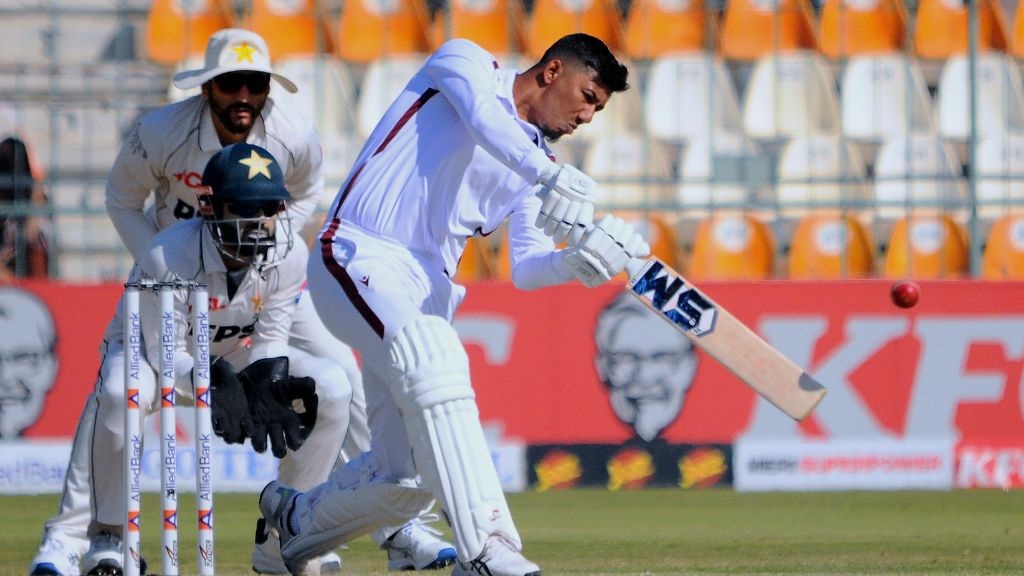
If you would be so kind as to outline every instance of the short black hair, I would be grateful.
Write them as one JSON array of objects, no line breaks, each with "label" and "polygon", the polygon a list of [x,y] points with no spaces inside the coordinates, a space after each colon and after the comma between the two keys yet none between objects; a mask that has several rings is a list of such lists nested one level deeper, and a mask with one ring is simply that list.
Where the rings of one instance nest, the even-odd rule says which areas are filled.
[{"label": "short black hair", "polygon": [[598,38],[584,33],[574,33],[560,38],[546,50],[539,63],[543,65],[555,59],[566,61],[573,61],[592,69],[597,72],[597,81],[613,92],[621,92],[628,89],[628,68],[618,61],[604,42]]}]

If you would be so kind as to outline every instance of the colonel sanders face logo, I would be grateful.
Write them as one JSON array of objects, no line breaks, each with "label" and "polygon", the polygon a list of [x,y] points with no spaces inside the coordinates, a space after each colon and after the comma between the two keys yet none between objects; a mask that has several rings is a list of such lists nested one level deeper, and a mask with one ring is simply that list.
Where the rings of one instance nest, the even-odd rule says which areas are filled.
[{"label": "colonel sanders face logo", "polygon": [[690,341],[673,327],[626,293],[622,293],[601,312],[595,333],[597,348],[596,369],[609,394],[609,400],[616,415],[623,422],[632,426],[638,437],[646,441],[653,440],[678,417],[695,373],[698,361]]},{"label": "colonel sanders face logo", "polygon": [[35,296],[24,290],[12,287],[0,287],[0,438],[11,439],[19,436],[36,421],[43,407],[46,396],[54,383],[58,364],[55,351],[56,337],[54,322],[47,307]]}]

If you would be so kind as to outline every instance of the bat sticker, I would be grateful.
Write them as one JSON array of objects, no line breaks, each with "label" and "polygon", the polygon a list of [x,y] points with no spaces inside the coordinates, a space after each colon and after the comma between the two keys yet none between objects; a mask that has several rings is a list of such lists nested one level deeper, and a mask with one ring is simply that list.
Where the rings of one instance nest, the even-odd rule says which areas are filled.
[{"label": "bat sticker", "polygon": [[717,307],[683,279],[674,274],[656,259],[651,259],[630,282],[630,289],[653,309],[683,330],[697,337],[705,336],[714,332],[717,315]]}]

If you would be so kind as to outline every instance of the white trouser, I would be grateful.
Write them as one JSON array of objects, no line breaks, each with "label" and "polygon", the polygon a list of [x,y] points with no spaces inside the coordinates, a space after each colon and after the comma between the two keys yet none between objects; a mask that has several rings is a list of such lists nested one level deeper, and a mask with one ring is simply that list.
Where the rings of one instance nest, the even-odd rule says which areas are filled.
[{"label": "white trouser", "polygon": [[[464,294],[463,288],[450,281],[439,264],[398,245],[350,228],[339,231],[338,240],[330,247],[329,270],[322,254],[313,253],[307,272],[310,294],[327,328],[340,339],[360,352],[363,363],[364,384],[372,439],[371,460],[375,479],[399,483],[414,479],[417,473],[405,418],[398,406],[407,404],[389,371],[392,340],[406,325],[426,315],[450,321]],[[475,535],[461,534],[465,529],[453,524],[461,558],[466,561],[478,555],[481,542]],[[424,475],[425,485],[442,503],[449,515],[460,503],[450,498],[448,488],[437,484],[436,474]],[[489,483],[496,475],[487,452],[466,474],[475,478],[461,481]],[[448,465],[458,465],[456,455],[446,453],[447,448],[435,446],[432,453],[417,446],[417,458],[436,458]],[[463,422],[472,437],[482,437],[479,418],[474,416],[471,422]],[[477,516],[478,510],[462,510],[458,515],[471,516],[479,529],[488,523]],[[504,518],[503,524],[514,539],[516,535],[510,518]],[[324,485],[310,492],[310,500],[321,498]],[[502,509],[506,508],[499,486],[495,489]],[[424,471],[438,464],[424,462]],[[340,481],[326,484],[338,487]],[[495,493],[488,485],[487,494]],[[470,412],[475,415],[475,403]],[[489,467],[489,473],[479,472]]]}]

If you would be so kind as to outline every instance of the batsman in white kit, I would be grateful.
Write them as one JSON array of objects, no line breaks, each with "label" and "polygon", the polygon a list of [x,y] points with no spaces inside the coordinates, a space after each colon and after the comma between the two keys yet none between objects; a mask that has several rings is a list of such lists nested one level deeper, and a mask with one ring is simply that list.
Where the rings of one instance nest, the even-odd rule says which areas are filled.
[{"label": "batsman in white kit", "polygon": [[[313,214],[323,187],[323,161],[320,140],[312,124],[300,113],[275,104],[271,90],[296,91],[295,83],[273,72],[266,44],[260,36],[243,29],[222,29],[211,36],[202,68],[178,72],[173,81],[181,89],[201,88],[200,94],[146,113],[135,126],[110,172],[107,185],[107,207],[113,223],[132,256],[140,263],[158,231],[198,215],[196,193],[205,165],[212,156],[230,143],[245,142],[263,147],[275,157],[288,189],[287,210],[293,231],[297,233]],[[306,488],[324,480],[340,457],[344,462],[369,449],[370,442],[361,376],[352,350],[326,331],[304,290],[293,313],[289,343],[315,359],[329,359],[343,366],[348,379],[319,382],[321,401],[317,431],[306,446],[319,452],[321,457],[303,462],[282,461],[279,478]],[[58,514],[48,520],[40,548],[29,569],[35,576],[78,576],[80,557],[84,556],[97,531],[88,525],[92,480],[88,447],[96,418],[97,400],[89,396],[75,436],[74,460],[70,463]],[[436,568],[450,564],[456,555],[451,545],[439,540],[425,517],[399,527],[386,527],[373,534],[376,543],[386,550],[389,570]],[[268,575],[288,572],[278,556],[278,546],[268,531],[258,524],[252,560],[254,570]],[[325,402],[325,386],[336,386],[335,397],[351,396],[348,413],[341,415],[342,403]],[[340,569],[341,560],[333,551],[321,558],[325,571]]]},{"label": "batsman in white kit", "polygon": [[[514,284],[526,290],[582,279],[589,287],[614,278],[631,258],[647,256],[650,247],[624,220],[609,216],[593,225],[594,181],[571,166],[556,164],[546,142],[571,133],[601,110],[613,93],[627,89],[627,70],[598,38],[575,33],[554,43],[536,65],[521,73],[500,68],[495,57],[468,40],[447,41],[429,59],[398,96],[367,141],[330,210],[309,266],[310,295],[329,330],[361,353],[373,444],[360,481],[352,482],[336,473],[325,483],[303,493],[276,481],[265,487],[259,501],[265,520],[279,532],[285,564],[299,574],[306,561],[382,524],[397,523],[426,511],[438,500],[455,536],[458,560],[452,575],[536,576],[541,569],[522,555],[523,543],[511,517],[480,423],[466,353],[450,323],[466,291],[452,280],[468,237],[493,233],[508,219]],[[555,243],[568,239],[571,247],[557,250]],[[411,479],[422,477],[422,489]]]}]

